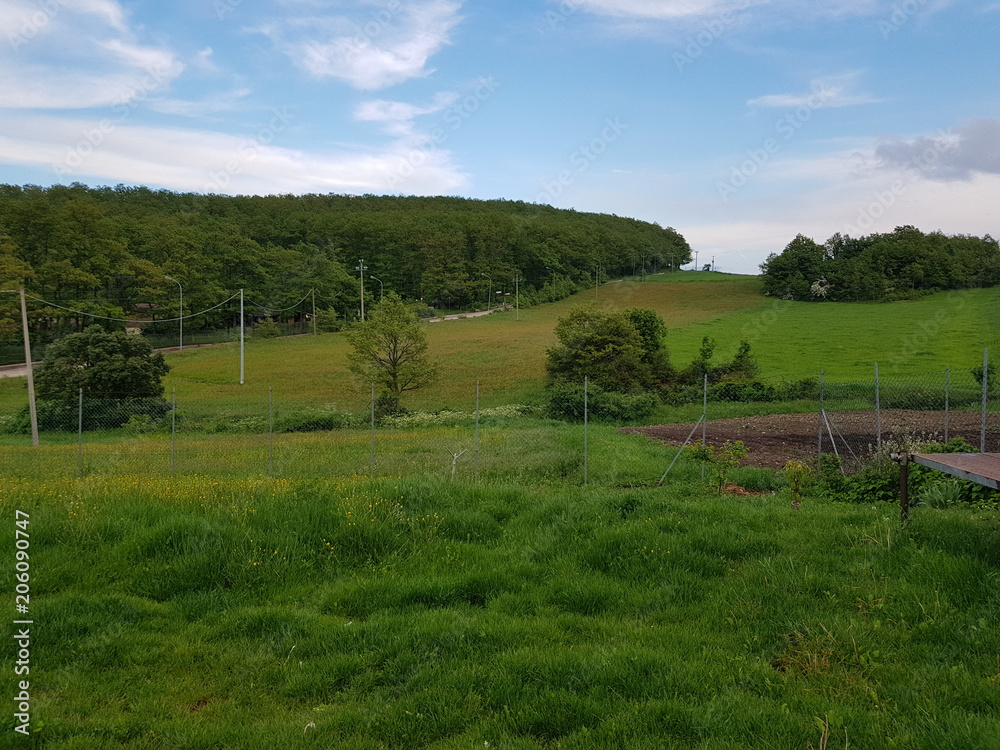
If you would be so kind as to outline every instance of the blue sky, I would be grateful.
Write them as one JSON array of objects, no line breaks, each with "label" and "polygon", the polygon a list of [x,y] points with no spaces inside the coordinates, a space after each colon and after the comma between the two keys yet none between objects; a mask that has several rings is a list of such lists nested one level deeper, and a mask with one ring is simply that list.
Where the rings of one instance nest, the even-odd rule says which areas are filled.
[{"label": "blue sky", "polygon": [[926,231],[1000,236],[1000,2],[985,0],[580,0],[487,3],[457,0],[140,0],[6,0],[0,23],[0,182],[16,184],[138,184],[174,190],[234,194],[318,193],[451,195],[519,200],[639,218],[679,229],[705,262],[714,256],[718,269],[746,273],[801,232],[820,241],[838,232],[855,236],[910,223]]}]

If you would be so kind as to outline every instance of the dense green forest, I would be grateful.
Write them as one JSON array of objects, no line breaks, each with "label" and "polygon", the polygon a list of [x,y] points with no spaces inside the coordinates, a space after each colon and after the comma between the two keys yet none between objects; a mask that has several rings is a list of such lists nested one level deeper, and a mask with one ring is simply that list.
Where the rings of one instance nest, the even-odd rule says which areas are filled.
[{"label": "dense green forest", "polygon": [[[691,251],[683,237],[672,228],[612,215],[584,213],[513,201],[481,201],[447,197],[405,197],[325,195],[238,197],[181,193],[137,187],[93,188],[77,184],[65,187],[0,186],[0,288],[13,289],[23,281],[29,294],[61,306],[108,317],[167,319],[178,316],[180,283],[183,287],[185,313],[206,310],[245,288],[248,316],[300,317],[311,310],[311,302],[295,305],[315,288],[317,307],[351,319],[360,305],[357,266],[362,258],[372,280],[364,292],[369,301],[388,290],[437,308],[486,307],[490,293],[513,292],[517,276],[522,303],[561,298],[599,278],[678,266],[690,261]],[[90,322],[59,307],[32,302],[33,325],[54,335],[78,329]],[[239,304],[230,303],[184,323],[187,330],[231,326]],[[18,338],[16,296],[2,295],[0,311],[8,337]]]},{"label": "dense green forest", "polygon": [[890,233],[874,234],[854,239],[837,233],[822,245],[800,234],[779,254],[771,254],[761,266],[765,294],[794,300],[883,301],[907,299],[942,290],[1000,285],[1000,245],[989,235],[979,237],[963,235],[948,236],[940,232],[924,233],[912,226],[901,226]]}]

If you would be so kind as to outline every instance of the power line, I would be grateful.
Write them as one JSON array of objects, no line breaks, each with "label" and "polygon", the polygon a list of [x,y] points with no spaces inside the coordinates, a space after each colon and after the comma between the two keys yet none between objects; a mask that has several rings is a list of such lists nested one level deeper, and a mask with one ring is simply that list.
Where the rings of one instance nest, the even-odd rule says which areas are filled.
[{"label": "power line", "polygon": [[246,302],[271,313],[276,313],[285,312],[296,308],[312,294],[312,290],[305,295],[305,296],[292,306],[281,309],[274,309],[268,306],[257,303],[247,299]]},{"label": "power line", "polygon": [[163,318],[156,320],[139,320],[132,318],[120,318],[105,316],[101,316],[90,312],[68,308],[45,299],[26,294],[26,296],[33,300],[49,306],[79,315],[87,316],[95,319],[119,322],[134,323],[160,323],[175,322],[203,315],[213,311],[221,307],[239,296],[238,292],[220,303],[212,307],[205,310],[175,318]]}]

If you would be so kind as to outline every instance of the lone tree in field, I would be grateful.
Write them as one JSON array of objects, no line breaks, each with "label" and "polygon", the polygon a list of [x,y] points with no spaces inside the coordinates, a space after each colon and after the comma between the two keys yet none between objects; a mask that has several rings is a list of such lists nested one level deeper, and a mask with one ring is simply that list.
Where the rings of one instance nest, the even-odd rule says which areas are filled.
[{"label": "lone tree in field", "polygon": [[39,420],[54,428],[76,428],[78,395],[82,388],[85,401],[89,406],[99,399],[103,405],[85,410],[85,425],[86,429],[120,427],[133,415],[158,419],[170,409],[163,397],[164,389],[161,378],[170,370],[161,353],[154,352],[147,339],[120,331],[109,332],[94,324],[82,332],[59,338],[47,347],[44,360],[34,374],[36,393],[39,400]]},{"label": "lone tree in field", "polygon": [[379,391],[379,403],[383,412],[398,412],[400,397],[404,392],[418,389],[432,382],[438,374],[438,366],[431,361],[427,353],[426,337],[419,317],[395,292],[389,292],[371,311],[367,320],[361,322],[348,332],[347,338],[353,349],[348,356],[350,369],[362,384],[375,384]]}]

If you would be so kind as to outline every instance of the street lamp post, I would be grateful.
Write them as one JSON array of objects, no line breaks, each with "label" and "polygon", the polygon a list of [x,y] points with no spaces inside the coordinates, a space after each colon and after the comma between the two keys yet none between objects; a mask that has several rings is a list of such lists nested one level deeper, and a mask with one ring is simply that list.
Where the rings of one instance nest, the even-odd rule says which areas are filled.
[{"label": "street lamp post", "polygon": [[490,275],[481,272],[480,275],[487,277],[489,280],[489,285],[488,306],[488,312],[491,311],[492,297],[492,279]]},{"label": "street lamp post", "polygon": [[380,285],[380,293],[379,300],[381,301],[383,297],[384,289],[383,282],[378,278],[370,274],[368,278],[378,281]]},{"label": "street lamp post", "polygon": [[364,271],[368,269],[364,264],[363,259],[359,259],[359,265],[354,269],[360,272],[360,279],[361,299],[360,308],[361,320],[365,321],[364,304]]},{"label": "street lamp post", "polygon": [[172,281],[178,285],[180,291],[179,314],[179,348],[182,352],[183,348],[183,288],[180,282],[168,275],[164,275],[164,279]]}]

